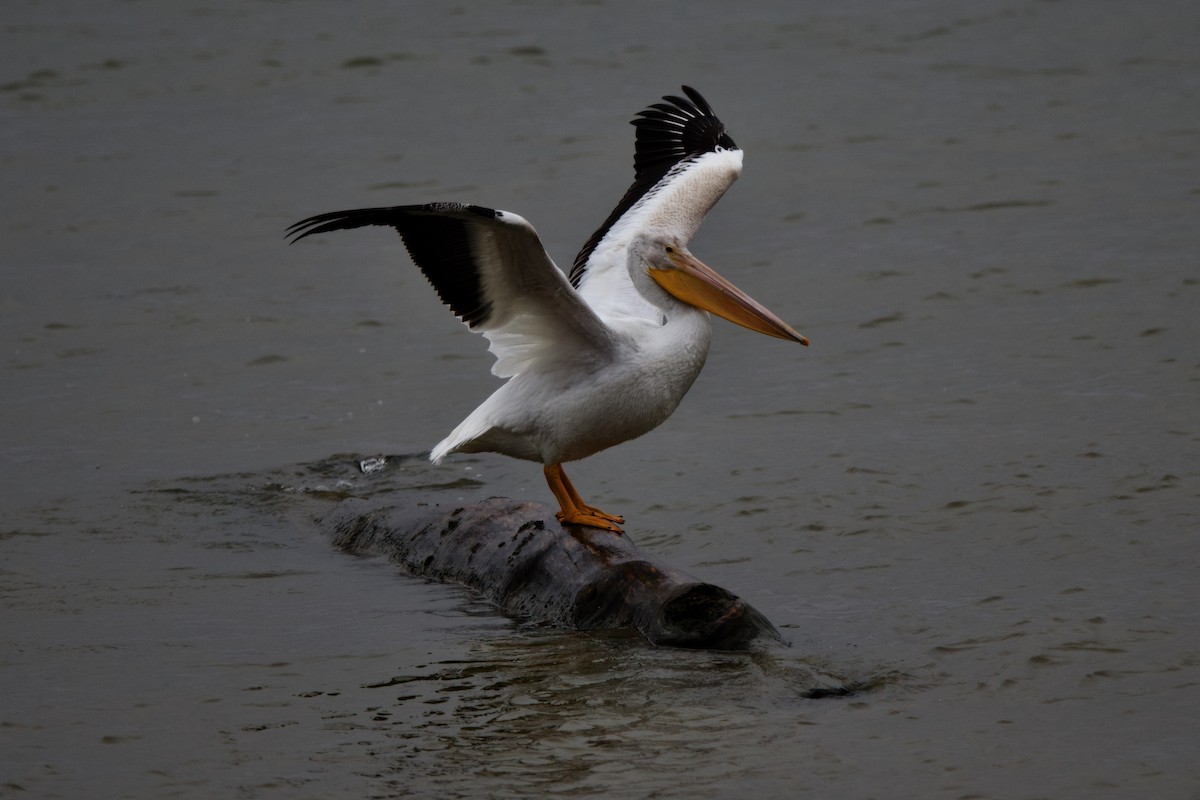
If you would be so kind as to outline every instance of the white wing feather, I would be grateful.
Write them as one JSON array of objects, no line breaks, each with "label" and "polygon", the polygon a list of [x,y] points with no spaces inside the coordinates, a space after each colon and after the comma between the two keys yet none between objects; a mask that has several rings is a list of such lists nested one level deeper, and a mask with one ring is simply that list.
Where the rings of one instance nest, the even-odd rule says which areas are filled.
[{"label": "white wing feather", "polygon": [[589,258],[578,292],[593,310],[605,321],[628,317],[657,321],[661,319],[661,312],[638,292],[629,275],[627,247],[637,234],[658,233],[676,238],[685,245],[695,234],[707,213],[741,174],[743,153],[740,149],[718,149],[680,163],[620,218],[597,245]]},{"label": "white wing feather", "polygon": [[471,229],[472,254],[480,274],[484,297],[491,309],[486,321],[475,326],[489,341],[489,351],[497,358],[491,372],[501,378],[514,377],[536,362],[541,367],[569,357],[573,361],[610,359],[619,337],[597,314],[574,288],[546,253],[533,227],[524,218],[510,212],[498,211],[494,221],[481,218]]}]

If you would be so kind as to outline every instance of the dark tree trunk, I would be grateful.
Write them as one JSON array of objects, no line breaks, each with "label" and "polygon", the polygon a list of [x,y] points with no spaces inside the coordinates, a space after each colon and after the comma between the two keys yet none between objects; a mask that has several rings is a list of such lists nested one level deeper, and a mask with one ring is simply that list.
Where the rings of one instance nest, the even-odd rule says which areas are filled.
[{"label": "dark tree trunk", "polygon": [[634,626],[653,644],[692,648],[745,649],[757,642],[780,642],[779,633],[763,615],[728,591],[646,558],[629,538],[590,528],[559,525],[548,505],[495,498],[462,507],[419,504],[382,506],[361,500],[345,500],[320,520],[336,547],[355,554],[386,557],[412,574],[472,587],[510,616],[585,630]]}]

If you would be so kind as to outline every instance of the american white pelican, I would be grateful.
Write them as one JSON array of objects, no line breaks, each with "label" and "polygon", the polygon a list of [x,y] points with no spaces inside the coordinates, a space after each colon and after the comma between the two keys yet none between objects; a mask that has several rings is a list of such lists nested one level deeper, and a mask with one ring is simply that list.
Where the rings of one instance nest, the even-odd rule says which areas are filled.
[{"label": "american white pelican", "polygon": [[411,257],[452,312],[472,330],[484,334],[496,359],[492,373],[508,380],[433,448],[429,458],[436,463],[452,452],[495,452],[544,464],[544,475],[561,508],[559,521],[619,532],[623,519],[584,503],[561,466],[641,435],[661,424],[675,409],[703,367],[710,341],[709,311],[754,331],[808,345],[806,338],[696,258],[686,247],[706,214],[741,172],[742,154],[699,92],[684,86],[685,98],[670,95],[637,115],[634,183],[576,257],[569,278],[555,266],[529,222],[510,212],[451,202],[340,211],[313,216],[288,228],[293,242],[312,234],[371,225],[391,226],[399,233]]}]

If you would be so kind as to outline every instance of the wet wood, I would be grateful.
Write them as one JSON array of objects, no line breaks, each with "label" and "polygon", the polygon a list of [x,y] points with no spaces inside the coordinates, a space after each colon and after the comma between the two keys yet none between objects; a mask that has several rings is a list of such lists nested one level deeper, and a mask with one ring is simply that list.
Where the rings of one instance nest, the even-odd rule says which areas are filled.
[{"label": "wet wood", "polygon": [[549,505],[494,498],[465,506],[387,505],[361,500],[345,500],[321,519],[322,527],[339,549],[365,556],[385,556],[411,574],[470,586],[513,618],[581,629],[636,627],[652,644],[691,648],[746,649],[757,643],[781,641],[778,632],[762,614],[727,590],[650,559],[639,551],[629,535],[619,536],[596,529],[558,524]]}]

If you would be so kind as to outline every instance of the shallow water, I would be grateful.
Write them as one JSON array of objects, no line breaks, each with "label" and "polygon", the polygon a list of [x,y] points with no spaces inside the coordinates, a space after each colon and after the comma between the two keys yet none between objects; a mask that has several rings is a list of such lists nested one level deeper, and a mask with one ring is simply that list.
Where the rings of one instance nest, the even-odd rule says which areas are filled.
[{"label": "shallow water", "polygon": [[[1198,11],[1192,3],[859,3],[761,3],[750,8],[572,3],[430,5],[415,12],[390,3],[199,4],[15,3],[0,26],[0,161],[3,165],[1,505],[0,797],[291,797],[1200,797],[1200,622],[1196,609],[1200,405],[1200,232]],[[389,565],[333,552],[310,522],[320,486],[459,502],[496,494],[550,500],[537,468],[491,456],[407,462],[394,484],[366,483],[312,470],[335,454],[418,453],[435,443],[493,387],[484,346],[443,309],[387,231],[357,231],[284,246],[285,226],[321,210],[458,199],[512,210],[530,219],[564,265],[630,182],[631,114],[686,81],[706,94],[746,154],[746,172],[705,223],[693,250],[812,339],[807,350],[718,324],[707,368],[679,411],[660,431],[577,465],[571,475],[590,500],[624,514],[644,550],[744,596],[782,629],[792,646],[748,655],[663,651],[625,633],[587,634],[527,627],[499,616],[460,589],[399,576]],[[807,699],[806,690],[842,680],[868,685],[852,698]]]}]

